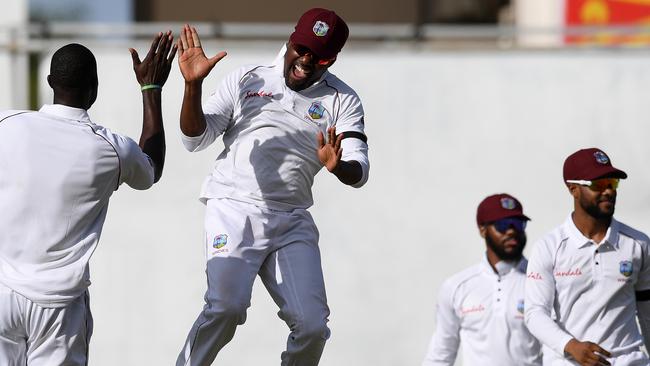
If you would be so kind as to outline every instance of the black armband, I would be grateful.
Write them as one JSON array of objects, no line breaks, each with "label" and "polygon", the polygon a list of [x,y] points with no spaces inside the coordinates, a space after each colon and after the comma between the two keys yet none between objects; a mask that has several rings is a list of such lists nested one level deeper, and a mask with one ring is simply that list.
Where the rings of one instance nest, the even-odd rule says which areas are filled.
[{"label": "black armband", "polygon": [[347,132],[343,132],[339,135],[342,135],[342,139],[351,138],[355,138],[359,139],[365,143],[367,143],[367,137],[363,133],[354,131],[345,131]]},{"label": "black armband", "polygon": [[639,291],[635,292],[636,301],[639,302],[646,301],[650,301],[650,290],[642,290],[644,291]]}]

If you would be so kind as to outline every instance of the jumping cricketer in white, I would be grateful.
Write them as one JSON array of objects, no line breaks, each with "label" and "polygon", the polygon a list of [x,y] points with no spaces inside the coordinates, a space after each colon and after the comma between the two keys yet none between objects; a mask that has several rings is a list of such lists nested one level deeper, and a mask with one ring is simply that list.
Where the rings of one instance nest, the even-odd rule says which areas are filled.
[{"label": "jumping cricketer in white", "polygon": [[315,174],[324,166],[344,183],[358,188],[367,181],[369,167],[362,106],[356,92],[328,71],[347,39],[348,29],[344,21],[332,11],[312,8],[301,17],[286,46],[273,63],[242,67],[226,77],[213,95],[201,106],[202,81],[218,61],[226,55],[222,51],[210,60],[204,55],[196,29],[185,25],[179,44],[179,65],[185,80],[185,90],[180,120],[184,146],[191,152],[206,148],[222,133],[225,149],[217,159],[216,166],[203,185],[201,199],[206,204],[205,235],[208,286],[204,308],[191,329],[176,365],[210,365],[222,347],[232,339],[237,325],[244,324],[255,278],[258,274],[280,310],[279,315],[290,328],[286,351],[281,354],[281,365],[317,365],[330,332],[326,324],[329,316],[318,246],[318,231],[307,209],[312,205],[311,188]]},{"label": "jumping cricketer in white", "polygon": [[[566,159],[564,165],[564,180],[574,200],[574,211],[563,223],[536,243],[528,266],[526,288],[526,322],[531,332],[543,343],[544,365],[591,365],[648,366],[650,361],[640,347],[650,345],[650,241],[646,235],[613,219],[619,180],[627,177],[626,173],[613,167],[609,158],[601,149],[591,148],[577,151]],[[642,336],[635,321],[638,316]]]},{"label": "jumping cricketer in white", "polygon": [[463,347],[463,365],[509,366],[540,366],[542,361],[541,346],[524,325],[524,288],[527,261],[522,254],[526,241],[525,226],[529,218],[523,214],[523,208],[519,201],[507,194],[496,194],[485,198],[479,205],[477,211],[477,222],[481,236],[485,239],[486,252],[481,262],[454,275],[446,280],[441,287],[437,307],[436,328],[422,366],[454,366],[461,342]]},{"label": "jumping cricketer in white", "polygon": [[135,75],[143,90],[143,126],[139,145],[129,138],[114,133],[90,120],[87,111],[96,100],[98,86],[96,61],[90,50],[80,44],[68,44],[53,54],[48,82],[54,92],[54,104],[43,106],[39,111],[0,111],[0,366],[88,365],[88,345],[92,332],[92,322],[87,289],[90,284],[88,262],[98,243],[106,215],[110,196],[123,183],[140,190],[149,188],[161,177],[165,148],[161,109],[161,89],[167,78],[176,50],[171,32],[156,36],[145,59],[141,62],[135,50],[131,49]]}]

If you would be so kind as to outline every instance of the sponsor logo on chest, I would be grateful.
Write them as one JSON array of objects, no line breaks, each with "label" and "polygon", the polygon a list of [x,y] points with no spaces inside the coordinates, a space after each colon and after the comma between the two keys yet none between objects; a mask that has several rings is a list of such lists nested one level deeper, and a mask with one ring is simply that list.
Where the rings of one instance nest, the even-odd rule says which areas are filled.
[{"label": "sponsor logo on chest", "polygon": [[467,307],[461,307],[460,312],[461,316],[465,316],[470,314],[481,313],[485,311],[486,310],[484,306],[481,304],[477,304],[479,305],[475,305]]},{"label": "sponsor logo on chest", "polygon": [[557,277],[576,277],[581,276],[584,274],[583,273],[579,267],[578,267],[574,269],[563,270],[559,270],[555,271],[554,276]]},{"label": "sponsor logo on chest", "polygon": [[262,90],[260,91],[247,91],[244,99],[246,99],[258,97],[268,97],[273,98],[273,93],[271,92],[266,92]]}]

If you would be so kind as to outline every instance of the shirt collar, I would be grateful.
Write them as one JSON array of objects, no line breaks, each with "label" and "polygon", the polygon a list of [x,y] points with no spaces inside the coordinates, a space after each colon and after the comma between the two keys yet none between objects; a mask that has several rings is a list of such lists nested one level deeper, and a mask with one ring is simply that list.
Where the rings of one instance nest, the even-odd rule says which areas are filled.
[{"label": "shirt collar", "polygon": [[[594,242],[586,237],[579,231],[574,222],[571,214],[570,214],[563,225],[567,236],[567,241],[577,248],[581,248],[589,245]],[[619,245],[618,241],[619,237],[620,223],[612,217],[612,219],[602,242],[597,244],[609,243],[613,248],[618,249]]]},{"label": "shirt collar", "polygon": [[491,274],[500,276],[504,276],[510,273],[514,270],[518,270],[524,273],[526,272],[526,265],[527,261],[523,256],[521,260],[515,262],[513,261],[505,261],[501,260],[495,264],[496,273],[490,264],[487,258],[487,252],[486,255],[483,257],[482,264],[485,270]]},{"label": "shirt collar", "polygon": [[70,107],[65,105],[59,104],[46,104],[40,108],[39,112],[51,115],[70,120],[72,120],[84,123],[91,123],[90,119],[86,110],[78,108]]}]

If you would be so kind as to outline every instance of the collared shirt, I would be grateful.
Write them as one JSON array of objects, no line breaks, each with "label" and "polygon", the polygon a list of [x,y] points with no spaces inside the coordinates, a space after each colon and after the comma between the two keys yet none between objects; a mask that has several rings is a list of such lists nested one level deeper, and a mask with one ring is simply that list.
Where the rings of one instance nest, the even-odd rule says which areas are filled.
[{"label": "collared shirt", "polygon": [[436,330],[431,340],[423,366],[453,366],[460,343],[463,347],[463,361],[464,365],[515,366],[542,365],[540,345],[524,325],[524,285],[526,278],[525,274],[527,262],[525,258],[515,264],[503,261],[496,263],[496,273],[485,257],[483,261],[449,278],[443,283],[438,297]]},{"label": "collared shirt", "polygon": [[214,169],[204,182],[201,195],[202,201],[212,198],[230,198],[277,210],[291,210],[297,208],[307,208],[313,204],[311,189],[315,176],[323,166],[317,155],[317,132],[325,133],[327,128],[335,125],[337,134],[348,132],[361,138],[346,138],[342,140],[343,160],[357,160],[363,168],[363,177],[354,187],[362,186],[367,179],[369,166],[364,131],[364,113],[360,99],[352,89],[328,71],[315,83],[306,89],[296,92],[287,87],[284,77],[283,50],[272,64],[245,66],[227,76],[216,91],[203,105],[207,126],[202,135],[194,137],[183,136],[183,143],[190,152],[205,149],[222,133],[225,149],[217,159]]},{"label": "collared shirt", "polygon": [[530,330],[544,345],[545,360],[553,362],[565,359],[564,348],[571,339],[593,342],[612,353],[614,357],[636,351],[644,343],[635,320],[637,310],[635,292],[650,289],[650,272],[649,241],[647,236],[613,219],[602,242],[597,244],[584,236],[576,227],[570,214],[563,224],[545,236],[535,245],[528,267],[526,287],[526,322]]},{"label": "collared shirt", "polygon": [[59,105],[45,105],[38,111],[0,111],[0,282],[34,302],[44,307],[62,307],[83,293],[89,285],[88,261],[98,242],[106,214],[109,198],[122,182],[136,189],[145,189],[153,185],[153,168],[149,159],[132,139],[115,134],[91,121],[85,110]]}]

